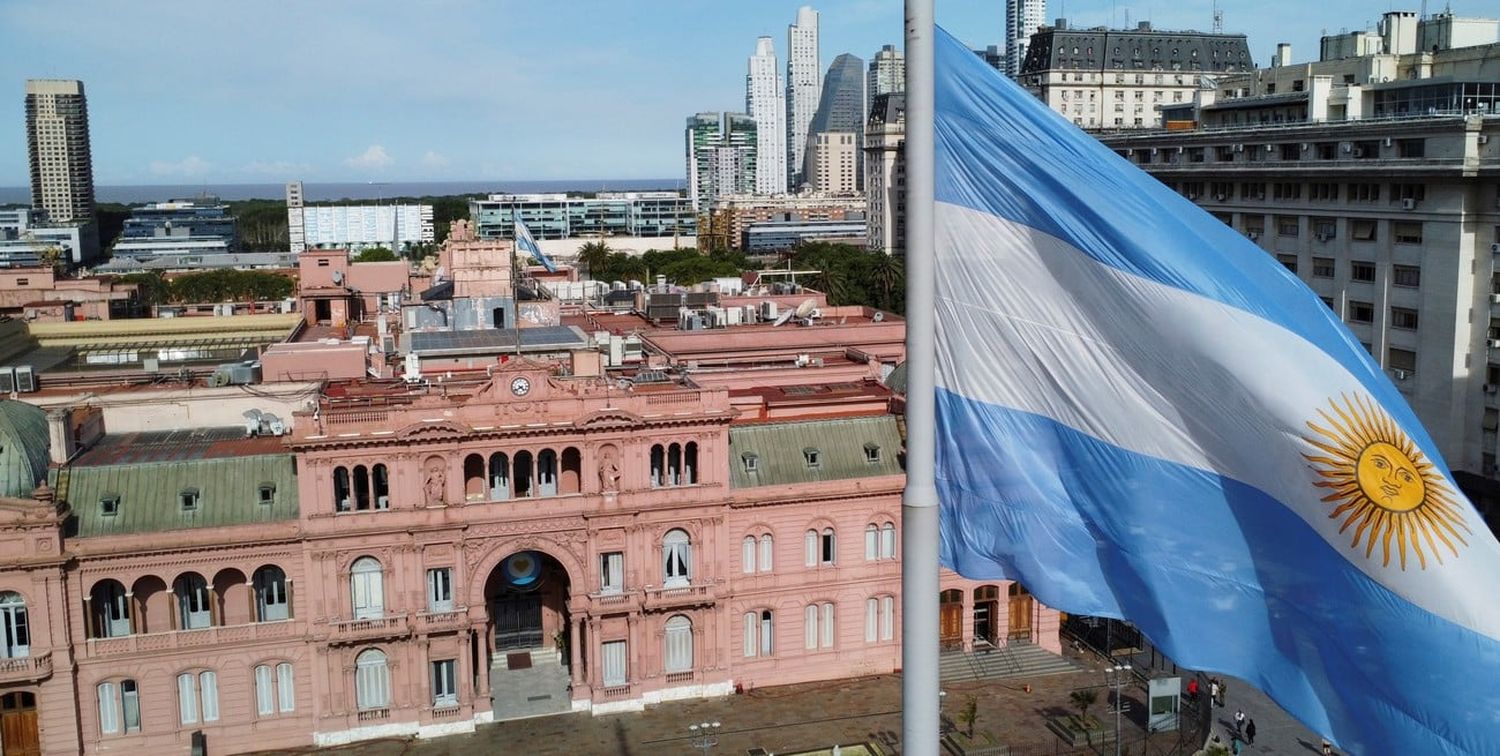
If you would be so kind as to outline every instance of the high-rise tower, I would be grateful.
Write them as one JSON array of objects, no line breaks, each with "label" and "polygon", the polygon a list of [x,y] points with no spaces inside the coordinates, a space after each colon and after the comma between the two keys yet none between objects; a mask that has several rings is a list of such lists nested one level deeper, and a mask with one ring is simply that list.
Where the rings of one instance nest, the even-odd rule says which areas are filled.
[{"label": "high-rise tower", "polygon": [[[855,145],[856,155],[863,142],[863,128],[867,112],[864,62],[857,56],[845,53],[836,57],[828,69],[817,109],[807,128],[807,142],[810,146],[818,134],[853,134],[850,144]],[[855,161],[853,168],[856,175],[855,188],[863,188],[861,161]],[[813,170],[812,161],[804,156],[804,183],[809,183]],[[822,190],[828,190],[827,186],[817,186]]]},{"label": "high-rise tower", "polygon": [[1046,21],[1046,0],[1006,0],[1006,53],[1004,73],[1013,78],[1018,77],[1032,34]]},{"label": "high-rise tower", "polygon": [[26,84],[25,110],[33,208],[46,211],[50,221],[61,223],[90,223],[94,218],[95,203],[86,101],[82,82],[75,80],[29,80]]},{"label": "high-rise tower", "polygon": [[788,27],[788,55],[786,85],[786,143],[788,183],[793,190],[799,188],[809,125],[817,108],[822,88],[818,32],[819,14],[809,5],[798,9],[796,22]]},{"label": "high-rise tower", "polygon": [[884,45],[869,62],[866,84],[867,88],[865,107],[870,109],[879,95],[904,91],[904,54],[893,45]]},{"label": "high-rise tower", "polygon": [[748,194],[756,191],[757,159],[757,125],[750,116],[740,113],[701,112],[687,119],[685,133],[685,151],[689,198],[696,213],[707,212],[717,197],[734,194]]},{"label": "high-rise tower", "polygon": [[787,191],[786,101],[784,97],[784,84],[778,66],[772,38],[763,36],[757,40],[755,53],[749,57],[746,84],[746,111],[756,123],[757,155],[756,194],[781,194]]}]

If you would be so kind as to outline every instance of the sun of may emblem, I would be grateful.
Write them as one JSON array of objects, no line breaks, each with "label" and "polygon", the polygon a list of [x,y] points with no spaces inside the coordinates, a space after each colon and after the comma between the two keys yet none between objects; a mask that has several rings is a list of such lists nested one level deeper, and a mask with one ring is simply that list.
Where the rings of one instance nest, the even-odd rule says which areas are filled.
[{"label": "sun of may emblem", "polygon": [[1304,455],[1320,478],[1315,485],[1329,492],[1320,500],[1331,505],[1330,519],[1342,518],[1340,534],[1353,530],[1350,547],[1357,548],[1363,543],[1366,558],[1371,558],[1378,543],[1382,547],[1382,565],[1391,564],[1393,539],[1401,569],[1406,569],[1408,548],[1424,570],[1429,556],[1442,563],[1441,545],[1457,557],[1459,545],[1468,545],[1461,533],[1473,534],[1459,515],[1459,509],[1442,476],[1388,414],[1371,400],[1359,395],[1352,402],[1346,395],[1341,402],[1330,400],[1330,411],[1318,410],[1321,420],[1306,423],[1315,435],[1304,439],[1322,453]]}]

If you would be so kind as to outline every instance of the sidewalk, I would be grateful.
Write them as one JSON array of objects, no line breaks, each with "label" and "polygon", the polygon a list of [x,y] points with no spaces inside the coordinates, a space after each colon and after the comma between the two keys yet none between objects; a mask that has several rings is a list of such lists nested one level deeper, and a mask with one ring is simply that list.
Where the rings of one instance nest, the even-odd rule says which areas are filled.
[{"label": "sidewalk", "polygon": [[1213,718],[1214,730],[1227,745],[1234,730],[1234,714],[1237,709],[1245,712],[1248,721],[1252,719],[1256,722],[1256,741],[1242,750],[1242,754],[1321,754],[1321,738],[1285,712],[1264,694],[1246,682],[1233,678],[1221,678],[1227,681],[1227,694],[1222,708],[1215,708]]}]

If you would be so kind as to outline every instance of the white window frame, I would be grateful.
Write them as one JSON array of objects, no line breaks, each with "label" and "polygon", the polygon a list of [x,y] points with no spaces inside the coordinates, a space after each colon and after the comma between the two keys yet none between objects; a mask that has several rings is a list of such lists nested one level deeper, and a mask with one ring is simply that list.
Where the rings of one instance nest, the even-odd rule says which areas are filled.
[{"label": "white window frame", "polygon": [[427,587],[428,609],[429,613],[448,612],[454,610],[452,575],[452,567],[440,567],[427,569]]},{"label": "white window frame", "polygon": [[879,559],[879,528],[873,523],[869,523],[865,530],[865,557],[866,561],[873,561]]},{"label": "white window frame", "polygon": [[391,704],[391,691],[388,658],[384,652],[378,649],[367,648],[356,656],[355,685],[356,706],[361,711],[388,709]]},{"label": "white window frame", "polygon": [[676,615],[667,620],[664,627],[664,672],[669,674],[673,673],[690,672],[693,668],[693,628],[691,619],[684,615]]},{"label": "white window frame", "polygon": [[108,735],[120,734],[122,729],[121,712],[118,695],[118,684],[112,681],[100,682],[96,687],[101,735]]},{"label": "white window frame", "polygon": [[880,529],[880,559],[896,559],[896,533],[895,524],[891,522],[885,522]]},{"label": "white window frame", "polygon": [[253,673],[257,711],[257,716],[262,717],[274,716],[276,709],[276,694],[273,668],[267,664],[260,664],[255,667]]},{"label": "white window frame", "polygon": [[774,614],[771,609],[762,610],[759,617],[760,625],[760,638],[759,655],[768,657],[774,655]]},{"label": "white window frame", "polygon": [[[287,589],[288,581],[284,571],[272,564],[259,569],[253,574],[252,579],[257,611],[257,621],[262,622],[284,621],[290,618],[289,593]],[[273,575],[272,570],[281,577],[278,581],[269,578]]]},{"label": "white window frame", "polygon": [[279,712],[287,713],[295,711],[295,671],[293,666],[289,661],[276,664],[277,703]]},{"label": "white window frame", "polygon": [[30,633],[29,618],[24,597],[15,592],[2,592],[0,596],[0,658],[21,658],[29,656],[30,644]]},{"label": "white window frame", "polygon": [[352,618],[357,620],[362,619],[376,619],[384,617],[383,594],[383,565],[374,557],[365,556],[355,560],[351,568],[350,579]]},{"label": "white window frame", "polygon": [[607,552],[602,554],[600,559],[601,571],[601,593],[610,594],[617,594],[623,592],[623,580],[624,576],[623,563],[624,552]]},{"label": "white window frame", "polygon": [[881,599],[881,641],[888,641],[893,640],[894,634],[894,597],[890,596],[883,596]]},{"label": "white window frame", "polygon": [[760,553],[759,570],[763,572],[771,572],[773,568],[774,540],[770,533],[765,533],[760,536],[759,543]]},{"label": "white window frame", "polygon": [[758,625],[759,621],[757,611],[743,614],[743,657],[748,658],[757,657],[759,645],[758,641],[759,631]]},{"label": "white window frame", "polygon": [[756,538],[752,535],[746,535],[742,540],[742,572],[745,574],[751,574],[757,571],[757,553],[758,547]]},{"label": "white window frame", "polygon": [[825,527],[821,533],[819,541],[819,564],[826,566],[831,566],[837,564],[837,546],[835,530],[831,527]]},{"label": "white window frame", "polygon": [[458,705],[456,659],[433,660],[430,664],[430,673],[432,688],[432,701],[434,707],[453,706]]},{"label": "white window frame", "polygon": [[601,644],[602,670],[603,683],[606,688],[619,687],[628,684],[627,644],[625,640],[606,641]]},{"label": "white window frame", "polygon": [[872,643],[876,642],[878,638],[879,616],[879,601],[876,597],[871,597],[866,600],[865,611],[865,643]]},{"label": "white window frame", "polygon": [[818,566],[818,533],[816,529],[809,529],[804,536],[804,563],[806,567],[810,568]]},{"label": "white window frame", "polygon": [[216,672],[206,670],[199,672],[184,672],[177,675],[177,683],[179,699],[179,720],[181,725],[194,725],[200,722],[207,723],[218,721],[219,716]]},{"label": "white window frame", "polygon": [[692,552],[690,535],[683,529],[671,529],[663,536],[662,543],[663,565],[663,583],[665,587],[678,587],[690,585],[692,572]]},{"label": "white window frame", "polygon": [[804,607],[804,650],[816,650],[818,646],[818,604],[809,604]]},{"label": "white window frame", "polygon": [[822,611],[822,622],[821,647],[830,648],[834,647],[837,627],[836,622],[835,605],[831,602],[826,602],[821,605]]}]

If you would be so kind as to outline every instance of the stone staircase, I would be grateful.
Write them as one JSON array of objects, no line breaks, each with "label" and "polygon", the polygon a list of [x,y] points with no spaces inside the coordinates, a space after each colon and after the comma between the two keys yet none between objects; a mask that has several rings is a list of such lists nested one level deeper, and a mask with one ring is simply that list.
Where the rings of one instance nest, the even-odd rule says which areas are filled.
[{"label": "stone staircase", "polygon": [[558,652],[549,648],[536,648],[529,651],[532,663],[529,668],[508,669],[506,653],[498,653],[493,656],[490,677],[492,706],[495,721],[556,714],[571,711],[569,671],[561,662]]},{"label": "stone staircase", "polygon": [[1079,671],[1080,667],[1064,657],[1053,654],[1029,643],[1012,641],[1009,645],[998,647],[982,646],[973,651],[953,650],[941,652],[940,661],[940,679],[945,682],[953,682],[969,680],[1035,677]]}]

